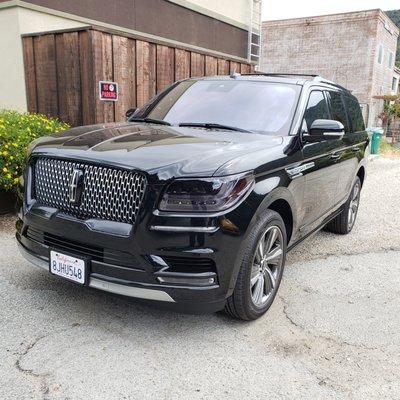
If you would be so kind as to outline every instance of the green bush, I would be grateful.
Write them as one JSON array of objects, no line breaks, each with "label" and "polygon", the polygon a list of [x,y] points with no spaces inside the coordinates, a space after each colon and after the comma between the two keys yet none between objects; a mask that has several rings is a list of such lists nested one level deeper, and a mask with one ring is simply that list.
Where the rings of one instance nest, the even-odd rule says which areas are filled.
[{"label": "green bush", "polygon": [[15,111],[5,110],[0,110],[0,190],[14,190],[18,186],[19,178],[23,173],[26,160],[27,149],[30,142],[39,137],[48,135],[52,133],[61,131],[70,128],[67,124],[62,122],[57,119],[48,118],[42,114],[19,113]]}]

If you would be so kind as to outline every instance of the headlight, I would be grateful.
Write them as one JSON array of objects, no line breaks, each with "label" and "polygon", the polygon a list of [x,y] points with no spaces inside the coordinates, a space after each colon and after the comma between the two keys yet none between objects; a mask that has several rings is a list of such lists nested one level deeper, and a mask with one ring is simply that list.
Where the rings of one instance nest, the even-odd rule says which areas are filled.
[{"label": "headlight", "polygon": [[206,213],[223,211],[232,207],[246,195],[254,183],[254,176],[250,173],[230,176],[209,178],[187,179],[178,179],[172,182],[166,189],[160,202],[159,208],[161,211],[186,212],[206,212]]}]

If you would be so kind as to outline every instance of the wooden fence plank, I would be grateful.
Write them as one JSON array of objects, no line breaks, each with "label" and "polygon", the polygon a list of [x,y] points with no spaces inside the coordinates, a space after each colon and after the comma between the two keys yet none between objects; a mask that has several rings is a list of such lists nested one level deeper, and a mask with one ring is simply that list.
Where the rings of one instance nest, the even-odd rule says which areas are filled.
[{"label": "wooden fence plank", "polygon": [[182,49],[175,49],[175,81],[189,78],[190,76],[190,52]]},{"label": "wooden fence plank", "polygon": [[240,63],[232,61],[230,61],[229,73],[233,72],[234,70],[236,73],[240,73]]},{"label": "wooden fence plank", "polygon": [[27,107],[28,111],[33,113],[37,112],[37,98],[36,85],[35,62],[33,41],[33,37],[23,37],[23,48],[25,71],[25,80],[27,99]]},{"label": "wooden fence plank", "polygon": [[[112,39],[112,35],[103,33],[102,47],[103,69],[103,80],[108,81],[114,81],[113,70],[113,60]],[[115,103],[111,101],[103,101],[104,105],[104,122],[111,122],[115,121],[114,111],[114,107]]]},{"label": "wooden fence plank", "polygon": [[79,33],[79,45],[80,65],[81,87],[81,96],[83,125],[87,125],[95,123],[95,101],[96,95],[95,91],[93,67],[92,44],[92,31],[83,31]]},{"label": "wooden fence plank", "polygon": [[248,64],[241,63],[240,66],[240,73],[246,74],[250,73],[250,65]]},{"label": "wooden fence plank", "polygon": [[135,61],[136,45],[135,40],[117,35],[113,35],[113,56],[114,80],[119,84],[119,99],[115,104],[115,121],[122,121],[126,120],[126,112],[128,109],[136,107],[136,59]]},{"label": "wooden fence plank", "polygon": [[229,73],[229,61],[224,59],[218,59],[217,71],[218,75],[228,75]]},{"label": "wooden fence plank", "polygon": [[155,45],[148,42],[137,40],[136,43],[136,61],[137,69],[136,73],[137,91],[137,106],[140,107],[144,105],[147,101],[155,95],[156,85],[156,61],[155,57],[156,57]]},{"label": "wooden fence plank", "polygon": [[191,76],[194,77],[199,77],[204,76],[205,70],[205,56],[202,54],[191,52]]},{"label": "wooden fence plank", "polygon": [[102,43],[103,33],[96,31],[92,31],[91,35],[92,39],[92,47],[93,69],[93,78],[94,82],[93,86],[94,96],[94,109],[95,123],[99,123],[104,122],[104,115],[105,113],[104,102],[99,100],[99,92],[98,81],[104,80],[103,71],[103,56]]},{"label": "wooden fence plank", "polygon": [[212,76],[217,75],[217,59],[214,57],[206,55],[205,58],[205,75],[208,76]]},{"label": "wooden fence plank", "polygon": [[110,34],[96,31],[93,31],[92,36],[93,60],[94,81],[95,101],[95,119],[96,123],[109,122],[114,122],[114,102],[110,101],[101,101],[99,98],[99,81],[113,81],[112,48],[112,40]]},{"label": "wooden fence plank", "polygon": [[157,53],[156,57],[157,63],[156,73],[157,73],[156,81],[157,89],[157,94],[163,90],[174,82],[175,72],[174,53],[174,49],[170,47],[162,45],[156,45],[156,49]]},{"label": "wooden fence plank", "polygon": [[67,122],[73,126],[77,126],[82,124],[81,84],[80,73],[79,50],[79,39],[78,32],[68,32],[70,33],[57,34],[55,37],[56,42],[57,72],[58,96],[59,115],[62,120]]},{"label": "wooden fence plank", "polygon": [[80,71],[79,52],[79,36],[77,32],[72,32],[64,35],[64,51],[66,71],[66,75],[69,79],[69,85],[67,85],[67,103],[68,115],[67,119],[73,126],[82,125],[82,103]]},{"label": "wooden fence plank", "polygon": [[63,34],[55,34],[56,54],[56,62],[57,84],[58,101],[59,115],[60,119],[67,122],[67,105],[67,87],[68,81],[65,76],[65,72],[66,68],[65,66],[64,47],[64,41]]},{"label": "wooden fence plank", "polygon": [[37,95],[37,108],[39,112],[49,116],[56,117],[58,116],[58,106],[57,85],[56,66],[55,39],[53,34],[34,37],[35,63],[35,67]]}]

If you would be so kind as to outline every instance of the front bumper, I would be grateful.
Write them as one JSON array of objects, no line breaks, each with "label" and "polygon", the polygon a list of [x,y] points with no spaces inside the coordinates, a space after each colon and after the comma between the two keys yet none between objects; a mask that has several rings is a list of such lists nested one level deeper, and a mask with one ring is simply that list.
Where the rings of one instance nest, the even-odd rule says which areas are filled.
[{"label": "front bumper", "polygon": [[[157,290],[124,285],[105,281],[97,278],[90,277],[88,286],[97,289],[125,296],[158,301],[175,302],[167,293],[161,290]],[[28,261],[34,265],[47,271],[49,271],[49,260],[43,257],[39,257],[28,250],[20,243],[17,244],[21,255]]]},{"label": "front bumper", "polygon": [[[89,259],[89,275],[87,286],[109,292],[131,297],[160,302],[185,311],[212,312],[223,308],[234,287],[241,258],[240,254],[245,232],[250,219],[249,206],[243,203],[234,211],[227,215],[210,219],[194,218],[165,218],[147,211],[135,226],[119,225],[105,221],[83,220],[64,214],[58,210],[34,204],[22,212],[16,225],[17,229],[16,236],[21,253],[28,261],[48,271],[50,248]],[[166,260],[174,260],[177,270],[162,264]],[[101,250],[102,258],[97,257]],[[39,230],[44,236],[39,236]]]}]

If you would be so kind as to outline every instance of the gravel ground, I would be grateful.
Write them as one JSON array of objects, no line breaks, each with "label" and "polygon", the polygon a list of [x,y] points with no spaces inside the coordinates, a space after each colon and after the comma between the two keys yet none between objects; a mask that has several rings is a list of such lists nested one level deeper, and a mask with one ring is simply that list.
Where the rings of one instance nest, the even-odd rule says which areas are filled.
[{"label": "gravel ground", "polygon": [[55,278],[29,266],[17,253],[13,235],[13,218],[0,218],[1,255],[0,260],[0,399],[199,399],[273,398],[286,399],[398,399],[400,395],[400,258],[400,160],[378,158],[371,163],[363,192],[358,221],[353,232],[345,237],[324,233],[317,234],[290,254],[279,294],[269,313],[257,322],[245,323],[231,320],[222,314],[192,316],[159,310],[130,300],[91,290],[83,290],[77,286]]}]

